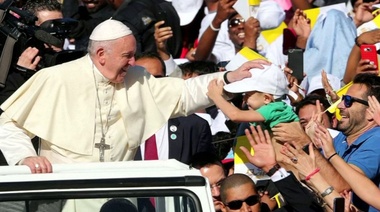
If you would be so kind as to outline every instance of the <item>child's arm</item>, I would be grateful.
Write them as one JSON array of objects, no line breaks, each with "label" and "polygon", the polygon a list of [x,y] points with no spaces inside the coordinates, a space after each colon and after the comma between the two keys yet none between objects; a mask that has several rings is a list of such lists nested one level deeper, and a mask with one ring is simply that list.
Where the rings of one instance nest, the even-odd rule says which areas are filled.
[{"label": "child's arm", "polygon": [[215,105],[231,120],[234,122],[258,122],[265,121],[264,117],[259,113],[257,111],[251,110],[241,110],[233,105],[229,102],[223,98],[223,82],[219,82],[216,80],[212,80],[214,81],[211,81],[208,87],[208,92],[207,94],[210,99],[214,101]]}]

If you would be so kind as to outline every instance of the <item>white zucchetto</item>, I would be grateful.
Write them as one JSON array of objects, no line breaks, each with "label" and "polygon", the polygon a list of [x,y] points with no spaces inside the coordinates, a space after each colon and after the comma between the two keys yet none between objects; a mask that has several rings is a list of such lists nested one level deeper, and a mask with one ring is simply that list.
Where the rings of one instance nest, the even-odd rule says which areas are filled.
[{"label": "white zucchetto", "polygon": [[89,38],[90,40],[95,41],[105,41],[117,39],[132,34],[132,32],[126,25],[119,21],[111,19],[107,19],[109,20],[104,21],[95,27],[92,33]]}]

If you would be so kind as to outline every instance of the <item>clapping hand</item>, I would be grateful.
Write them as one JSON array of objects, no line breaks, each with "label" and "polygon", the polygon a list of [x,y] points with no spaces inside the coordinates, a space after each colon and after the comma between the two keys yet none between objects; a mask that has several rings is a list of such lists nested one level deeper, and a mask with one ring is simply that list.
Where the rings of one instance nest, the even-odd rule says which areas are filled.
[{"label": "clapping hand", "polygon": [[367,111],[373,119],[377,124],[378,125],[380,125],[380,105],[378,101],[375,96],[370,96],[368,97],[369,109],[368,107]]},{"label": "clapping hand", "polygon": [[335,150],[333,144],[333,140],[329,132],[326,127],[319,123],[315,131],[316,136],[314,137],[313,142],[314,143],[318,146],[322,147],[323,151],[325,157],[328,158],[334,154],[335,154]]},{"label": "clapping hand", "polygon": [[328,99],[330,104],[331,104],[339,100],[339,97],[332,87],[328,80],[326,72],[323,69],[321,74],[322,78],[322,84],[326,94],[326,98]]},{"label": "clapping hand", "polygon": [[301,179],[305,179],[308,175],[316,169],[316,164],[315,157],[313,149],[313,145],[311,142],[308,147],[310,155],[307,155],[298,144],[294,143],[290,144],[286,142],[280,152],[284,155],[286,156],[286,158],[283,162],[296,168],[298,171]]}]

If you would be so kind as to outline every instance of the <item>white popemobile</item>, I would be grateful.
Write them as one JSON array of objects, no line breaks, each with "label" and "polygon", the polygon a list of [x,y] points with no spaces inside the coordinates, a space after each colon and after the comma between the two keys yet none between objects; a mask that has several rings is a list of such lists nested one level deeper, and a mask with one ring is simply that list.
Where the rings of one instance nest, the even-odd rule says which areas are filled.
[{"label": "white popemobile", "polygon": [[[0,211],[4,212],[29,211],[65,211],[65,205],[77,201],[83,201],[87,204],[99,204],[99,201],[103,204],[112,199],[127,200],[136,207],[140,207],[138,199],[146,199],[150,200],[154,198],[156,211],[172,211],[176,212],[189,211],[197,211],[210,212],[214,209],[209,182],[202,176],[198,170],[191,169],[186,165],[174,160],[165,161],[137,161],[98,163],[66,164],[53,164],[53,173],[43,174],[31,174],[28,166],[0,166]],[[84,207],[82,211],[89,211],[88,207]]]}]

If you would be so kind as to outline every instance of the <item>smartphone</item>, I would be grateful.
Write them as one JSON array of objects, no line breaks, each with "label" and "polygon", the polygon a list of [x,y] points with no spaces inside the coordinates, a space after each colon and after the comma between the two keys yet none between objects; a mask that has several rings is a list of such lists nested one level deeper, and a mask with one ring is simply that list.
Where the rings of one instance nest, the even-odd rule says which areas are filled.
[{"label": "smartphone", "polygon": [[157,16],[157,22],[161,21],[165,21],[165,23],[160,26],[160,28],[168,26],[167,25],[166,23],[167,17],[166,11],[160,9],[159,11],[158,9]]},{"label": "smartphone", "polygon": [[344,212],[345,210],[345,199],[342,197],[337,197],[339,198],[335,198],[333,204],[333,211],[336,212]]},{"label": "smartphone", "polygon": [[379,67],[378,64],[378,58],[377,53],[376,46],[372,44],[365,44],[361,45],[361,58],[363,59],[367,59],[377,67]]},{"label": "smartphone", "polygon": [[290,49],[294,49],[296,46],[297,37],[293,30],[288,28],[284,28],[286,29],[283,29],[283,53],[284,55],[288,55],[288,50]]},{"label": "smartphone", "polygon": [[292,75],[297,78],[298,82],[300,84],[304,77],[304,66],[303,53],[303,49],[289,49],[288,52],[288,67],[293,71]]}]

